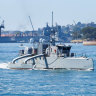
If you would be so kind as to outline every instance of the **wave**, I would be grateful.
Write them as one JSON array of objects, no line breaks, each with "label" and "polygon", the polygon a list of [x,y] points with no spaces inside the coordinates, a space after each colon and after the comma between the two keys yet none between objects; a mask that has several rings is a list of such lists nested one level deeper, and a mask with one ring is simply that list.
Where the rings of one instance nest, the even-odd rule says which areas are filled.
[{"label": "wave", "polygon": [[0,69],[8,69],[8,66],[7,68],[8,64],[9,63],[0,63]]}]

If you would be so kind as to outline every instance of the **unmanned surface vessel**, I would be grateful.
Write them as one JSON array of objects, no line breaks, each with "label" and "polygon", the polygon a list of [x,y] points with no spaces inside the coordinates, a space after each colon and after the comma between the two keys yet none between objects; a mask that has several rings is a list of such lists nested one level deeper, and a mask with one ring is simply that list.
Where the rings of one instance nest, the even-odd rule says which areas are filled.
[{"label": "unmanned surface vessel", "polygon": [[94,69],[93,62],[92,58],[84,57],[86,56],[82,56],[78,57],[74,55],[76,54],[70,52],[71,48],[71,46],[69,45],[59,44],[55,44],[55,40],[51,38],[50,42],[48,43],[47,41],[47,43],[42,40],[39,43],[38,41],[37,47],[25,47],[25,49],[20,51],[20,56],[14,59],[13,60],[13,61],[9,63],[7,67],[11,69],[40,69],[38,70],[47,69],[71,69],[88,70],[92,70]]}]

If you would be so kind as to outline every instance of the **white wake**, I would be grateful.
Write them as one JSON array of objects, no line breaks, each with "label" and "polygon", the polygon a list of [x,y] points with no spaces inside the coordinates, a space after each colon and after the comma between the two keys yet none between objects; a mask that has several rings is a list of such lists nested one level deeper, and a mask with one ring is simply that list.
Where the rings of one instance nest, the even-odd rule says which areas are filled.
[{"label": "white wake", "polygon": [[8,66],[7,68],[8,64],[9,63],[0,63],[0,69],[8,69]]}]

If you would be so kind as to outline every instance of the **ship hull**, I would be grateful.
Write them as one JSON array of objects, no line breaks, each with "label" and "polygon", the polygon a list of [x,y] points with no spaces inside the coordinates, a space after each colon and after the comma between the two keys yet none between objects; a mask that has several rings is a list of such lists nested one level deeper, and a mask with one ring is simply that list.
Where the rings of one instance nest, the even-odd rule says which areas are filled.
[{"label": "ship hull", "polygon": [[37,58],[36,57],[35,62],[34,64],[32,60],[30,60],[26,63],[28,64],[23,64],[25,63],[20,61],[24,61],[24,59],[19,61],[17,62],[19,63],[14,64],[10,63],[9,65],[8,63],[8,68],[13,69],[41,69],[39,70],[44,69],[72,69],[87,70],[93,70],[94,68],[93,64],[93,60],[88,58],[80,57],[77,58],[71,57],[66,58],[62,57],[46,57],[46,62],[45,60],[42,56],[41,58]]}]

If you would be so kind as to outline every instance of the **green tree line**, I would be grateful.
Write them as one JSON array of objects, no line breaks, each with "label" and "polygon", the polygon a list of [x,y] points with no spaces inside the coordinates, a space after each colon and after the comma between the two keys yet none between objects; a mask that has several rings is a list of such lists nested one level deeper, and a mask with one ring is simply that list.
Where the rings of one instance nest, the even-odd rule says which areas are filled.
[{"label": "green tree line", "polygon": [[85,39],[96,40],[96,28],[92,27],[86,27],[81,30],[82,38]]}]

